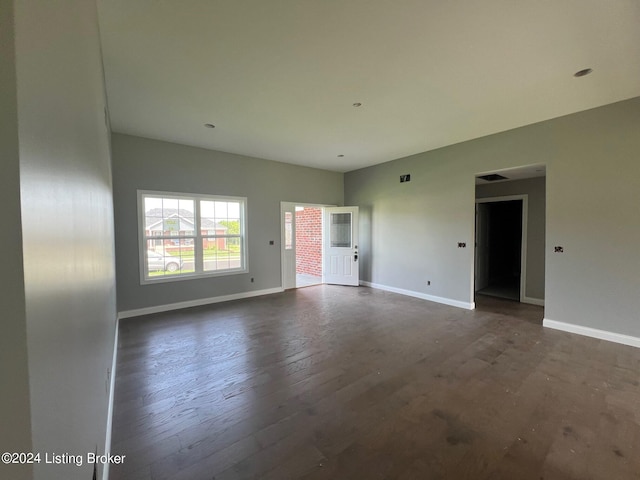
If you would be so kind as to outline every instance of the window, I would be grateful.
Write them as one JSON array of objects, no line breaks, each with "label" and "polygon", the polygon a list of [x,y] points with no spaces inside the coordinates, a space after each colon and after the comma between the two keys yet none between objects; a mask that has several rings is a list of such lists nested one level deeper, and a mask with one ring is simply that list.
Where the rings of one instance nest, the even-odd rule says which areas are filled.
[{"label": "window", "polygon": [[292,222],[293,216],[292,212],[285,212],[285,250],[292,250],[293,246],[292,242],[293,240],[293,235]]},{"label": "window", "polygon": [[246,198],[159,192],[139,191],[140,264],[142,284],[206,276],[223,275],[247,272],[246,237],[245,218]]}]

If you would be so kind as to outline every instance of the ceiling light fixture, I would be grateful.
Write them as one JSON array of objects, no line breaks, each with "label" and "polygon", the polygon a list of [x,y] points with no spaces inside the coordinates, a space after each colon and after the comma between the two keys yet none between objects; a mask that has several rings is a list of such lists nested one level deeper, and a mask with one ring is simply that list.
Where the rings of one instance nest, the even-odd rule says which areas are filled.
[{"label": "ceiling light fixture", "polygon": [[358,107],[362,106],[362,103],[356,102],[357,103],[353,103],[352,106],[354,107]]},{"label": "ceiling light fixture", "polygon": [[207,123],[203,125],[206,126],[204,127],[211,129],[215,128],[215,125],[208,123]]},{"label": "ceiling light fixture", "polygon": [[593,70],[591,68],[588,68],[580,70],[574,74],[574,77],[578,78],[583,77],[590,74]]}]

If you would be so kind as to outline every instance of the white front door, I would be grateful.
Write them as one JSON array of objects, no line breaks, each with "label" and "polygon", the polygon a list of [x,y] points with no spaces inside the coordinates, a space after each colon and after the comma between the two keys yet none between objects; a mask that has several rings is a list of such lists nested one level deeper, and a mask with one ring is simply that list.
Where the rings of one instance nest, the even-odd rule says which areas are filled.
[{"label": "white front door", "polygon": [[326,283],[355,286],[359,286],[358,249],[358,207],[329,207],[324,209],[324,229],[323,233],[324,251],[324,279]]}]

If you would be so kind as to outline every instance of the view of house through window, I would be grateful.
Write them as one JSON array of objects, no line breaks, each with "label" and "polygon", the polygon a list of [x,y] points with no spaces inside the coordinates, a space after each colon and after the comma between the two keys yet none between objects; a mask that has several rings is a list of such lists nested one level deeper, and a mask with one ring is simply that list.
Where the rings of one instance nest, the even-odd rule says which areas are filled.
[{"label": "view of house through window", "polygon": [[140,199],[141,249],[142,281],[146,283],[165,279],[246,272],[245,230],[244,221],[246,198],[224,197],[156,192],[139,192]]}]

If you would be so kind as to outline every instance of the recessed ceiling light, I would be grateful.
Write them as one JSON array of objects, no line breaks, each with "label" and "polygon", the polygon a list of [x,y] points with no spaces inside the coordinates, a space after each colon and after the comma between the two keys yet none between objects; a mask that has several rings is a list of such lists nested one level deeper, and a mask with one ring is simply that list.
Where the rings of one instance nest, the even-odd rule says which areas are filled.
[{"label": "recessed ceiling light", "polygon": [[338,157],[344,157],[344,154],[340,154],[338,155],[336,156]]},{"label": "recessed ceiling light", "polygon": [[593,70],[591,68],[587,68],[579,71],[574,74],[574,77],[578,77],[577,78],[585,76],[591,73],[592,73]]},{"label": "recessed ceiling light", "polygon": [[215,129],[215,125],[208,123],[207,123],[203,125],[207,128],[213,129],[214,127]]},{"label": "recessed ceiling light", "polygon": [[359,107],[362,106],[362,103],[357,102],[352,104],[354,108],[355,107]]}]

